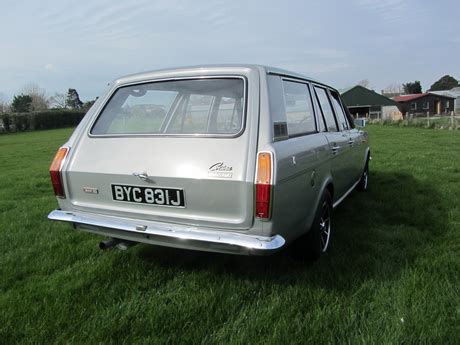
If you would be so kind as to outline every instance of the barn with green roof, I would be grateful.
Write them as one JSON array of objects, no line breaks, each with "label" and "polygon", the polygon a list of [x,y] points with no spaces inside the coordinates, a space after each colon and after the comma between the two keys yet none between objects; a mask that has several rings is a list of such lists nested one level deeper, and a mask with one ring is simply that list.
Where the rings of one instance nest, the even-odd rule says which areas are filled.
[{"label": "barn with green roof", "polygon": [[398,107],[398,103],[391,99],[366,88],[360,85],[355,86],[341,91],[341,95],[351,114],[356,118],[381,119],[388,119],[395,120],[402,119],[402,115]]}]

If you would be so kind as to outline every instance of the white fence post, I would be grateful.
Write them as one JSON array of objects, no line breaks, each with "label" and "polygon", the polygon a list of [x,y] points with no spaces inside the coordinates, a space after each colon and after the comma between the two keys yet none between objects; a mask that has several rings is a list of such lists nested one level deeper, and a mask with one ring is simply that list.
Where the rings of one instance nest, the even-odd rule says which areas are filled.
[{"label": "white fence post", "polygon": [[427,110],[427,124],[426,128],[429,128],[430,126],[430,125],[429,110],[428,112]]},{"label": "white fence post", "polygon": [[454,126],[454,111],[451,111],[451,128],[452,130],[455,129]]}]

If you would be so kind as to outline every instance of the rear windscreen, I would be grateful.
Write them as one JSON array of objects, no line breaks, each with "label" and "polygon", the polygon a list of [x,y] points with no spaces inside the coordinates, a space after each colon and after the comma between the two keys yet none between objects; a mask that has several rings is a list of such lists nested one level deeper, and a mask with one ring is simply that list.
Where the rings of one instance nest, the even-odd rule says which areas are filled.
[{"label": "rear windscreen", "polygon": [[208,134],[213,135],[235,135],[243,129],[244,99],[245,87],[243,78],[207,78],[205,79],[191,79],[155,82],[129,86],[119,88],[112,96],[99,115],[91,130],[91,135],[153,134],[182,135]]}]

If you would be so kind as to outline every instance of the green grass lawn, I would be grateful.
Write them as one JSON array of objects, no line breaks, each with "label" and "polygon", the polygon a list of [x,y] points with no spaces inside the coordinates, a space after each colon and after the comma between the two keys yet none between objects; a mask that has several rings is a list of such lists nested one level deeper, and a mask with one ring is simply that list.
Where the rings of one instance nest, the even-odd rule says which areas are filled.
[{"label": "green grass lawn", "polygon": [[103,252],[98,249],[99,236],[73,231],[69,225],[49,222],[46,215],[56,206],[47,169],[55,152],[71,133],[70,129],[4,135],[0,137],[0,343],[190,343],[365,344],[459,344],[460,338],[460,132],[386,126],[368,126],[372,144],[371,189],[368,193],[353,192],[334,213],[335,236],[329,254],[314,265],[298,261],[287,251],[268,257],[241,257],[138,245],[125,252],[116,250]]}]

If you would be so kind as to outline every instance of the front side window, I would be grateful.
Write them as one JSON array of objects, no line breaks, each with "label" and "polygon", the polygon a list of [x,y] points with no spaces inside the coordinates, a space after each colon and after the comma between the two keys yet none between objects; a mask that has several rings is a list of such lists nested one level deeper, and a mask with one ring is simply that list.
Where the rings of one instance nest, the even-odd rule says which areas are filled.
[{"label": "front side window", "polygon": [[340,101],[339,97],[337,93],[333,91],[331,91],[332,99],[336,112],[337,116],[337,119],[339,123],[340,130],[348,130],[349,126],[347,118],[343,108]]},{"label": "front side window", "polygon": [[411,105],[411,110],[417,110],[417,106],[416,102],[412,102]]},{"label": "front side window", "polygon": [[318,87],[315,86],[315,92],[317,96],[318,102],[324,118],[326,125],[328,131],[338,131],[337,125],[335,119],[334,113],[326,91],[324,88]]},{"label": "front side window", "polygon": [[283,84],[285,97],[285,103],[288,133],[289,136],[295,136],[315,132],[316,128],[314,114],[309,90],[308,85],[301,83],[283,80]]},{"label": "front side window", "polygon": [[448,99],[446,102],[446,108],[449,108],[450,106],[450,102]]},{"label": "front side window", "polygon": [[190,79],[156,82],[127,86],[119,88],[107,103],[91,129],[91,135],[109,135],[138,134],[197,135],[201,134],[234,135],[240,132],[243,127],[244,89],[244,80],[240,78],[206,78],[202,79]]},{"label": "front side window", "polygon": [[429,102],[427,101],[423,103],[423,109],[429,109]]}]

